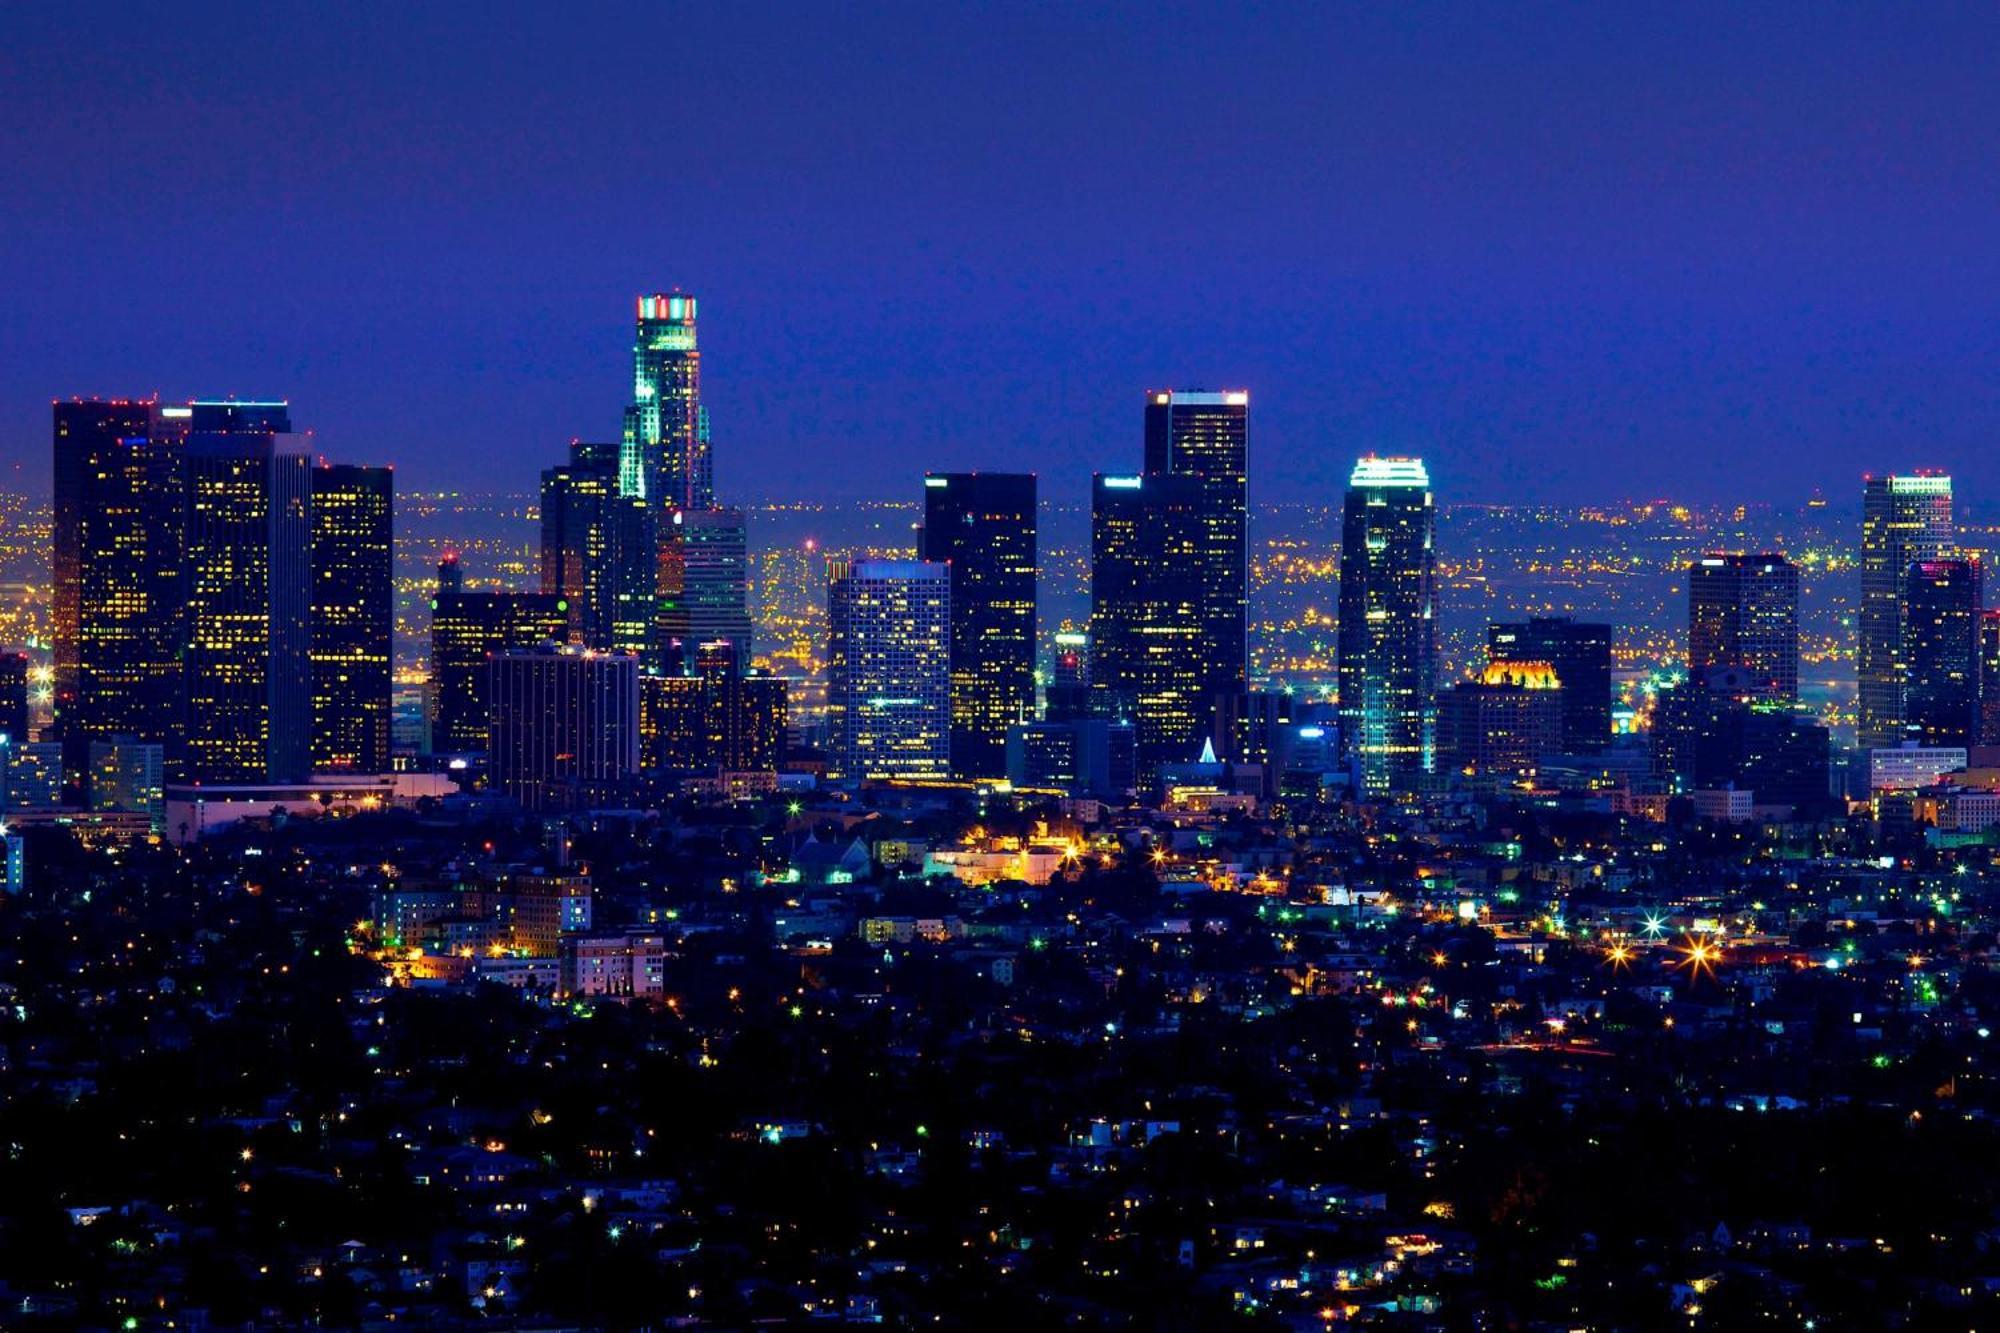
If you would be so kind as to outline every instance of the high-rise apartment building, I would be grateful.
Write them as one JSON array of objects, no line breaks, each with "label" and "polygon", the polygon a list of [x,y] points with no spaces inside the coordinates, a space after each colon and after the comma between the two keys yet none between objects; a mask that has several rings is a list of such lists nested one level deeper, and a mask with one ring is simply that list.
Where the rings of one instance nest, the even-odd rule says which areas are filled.
[{"label": "high-rise apartment building", "polygon": [[1546,662],[1553,668],[1561,687],[1563,725],[1562,750],[1575,755],[1603,750],[1610,741],[1612,697],[1611,626],[1601,623],[1581,622],[1565,615],[1491,624],[1488,630],[1488,662],[1495,664]]},{"label": "high-rise apartment building", "polygon": [[1191,477],[1200,482],[1200,541],[1193,559],[1200,588],[1197,616],[1200,637],[1194,654],[1201,670],[1200,689],[1211,707],[1215,696],[1242,692],[1247,681],[1248,496],[1247,482],[1249,394],[1244,391],[1215,392],[1163,390],[1148,393],[1145,415],[1145,473]]},{"label": "high-rise apartment building", "polygon": [[1934,475],[1868,476],[1864,492],[1858,673],[1858,737],[1863,749],[1897,745],[1903,735],[1903,610],[1905,579],[1914,564],[1948,558],[1956,551],[1951,477]]},{"label": "high-rise apartment building", "polygon": [[591,648],[645,653],[651,647],[658,610],[657,581],[658,541],[653,512],[641,496],[624,494],[619,488],[619,445],[575,441],[568,464],[542,472],[540,592],[567,600],[571,610],[571,640]]},{"label": "high-rise apartment building", "polygon": [[1927,746],[1971,746],[1980,735],[1980,683],[1981,571],[1978,562],[1961,558],[1915,562],[1905,576],[1903,627],[1901,647],[1903,724],[1899,739]]},{"label": "high-rise apartment building", "polygon": [[386,773],[390,760],[390,708],[394,626],[393,471],[385,467],[322,464],[311,474],[311,558],[312,766],[318,772]]},{"label": "high-rise apartment building", "polygon": [[918,561],[857,560],[836,562],[829,572],[828,732],[834,763],[841,774],[852,777],[946,777],[950,770],[950,584],[947,566]]},{"label": "high-rise apartment building", "polygon": [[1755,554],[1708,553],[1689,567],[1689,628],[1688,667],[1690,676],[1700,680],[1714,667],[1735,667],[1747,673],[1758,696],[1791,703],[1798,699],[1799,647],[1799,570],[1784,555],[1770,552]]},{"label": "high-rise apartment building", "polygon": [[1030,474],[978,473],[933,474],[925,476],[925,505],[919,552],[924,561],[949,565],[951,601],[952,774],[966,780],[1004,777],[1007,767],[1007,737],[1012,726],[1033,715],[1037,549],[1036,478]]},{"label": "high-rise apartment building", "polygon": [[1093,479],[1092,538],[1091,689],[1100,715],[1134,724],[1139,784],[1150,784],[1162,764],[1191,762],[1199,756],[1213,713],[1212,672],[1199,655],[1207,641],[1202,611],[1210,584],[1204,579],[1202,557],[1210,537],[1208,495],[1199,477],[1151,472],[1134,476],[1098,475]]},{"label": "high-rise apartment building", "polygon": [[1364,791],[1381,792],[1434,767],[1437,612],[1435,513],[1427,469],[1420,459],[1371,457],[1357,461],[1345,496],[1338,604],[1338,700],[1343,755],[1358,763]]},{"label": "high-rise apartment building", "polygon": [[489,737],[487,743],[492,787],[531,810],[567,810],[626,803],[639,768],[639,678],[637,657],[552,645],[534,649],[498,652],[488,659]]},{"label": "high-rise apartment building", "polygon": [[431,652],[431,747],[437,753],[477,753],[486,750],[489,713],[489,658],[505,652],[531,650],[566,640],[570,609],[565,598],[551,594],[464,591],[457,556],[448,554],[439,569],[438,590],[432,601]]},{"label": "high-rise apartment building", "polygon": [[292,433],[286,404],[230,401],[192,403],[185,455],[186,491],[184,542],[186,649],[183,661],[182,757],[178,777],[209,785],[298,781],[310,773],[313,712],[311,656],[311,462],[305,438]]}]

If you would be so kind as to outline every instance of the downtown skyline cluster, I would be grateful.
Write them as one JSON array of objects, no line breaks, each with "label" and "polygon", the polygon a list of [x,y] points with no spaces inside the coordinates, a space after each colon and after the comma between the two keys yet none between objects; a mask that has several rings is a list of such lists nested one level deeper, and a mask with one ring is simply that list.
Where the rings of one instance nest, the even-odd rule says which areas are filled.
[{"label": "downtown skyline cluster", "polygon": [[[1145,391],[1137,471],[1097,471],[1091,485],[1090,611],[1086,627],[1043,642],[1038,617],[1038,478],[1010,471],[926,472],[914,560],[828,555],[824,717],[796,715],[793,682],[759,669],[747,581],[752,551],[744,510],[718,501],[695,296],[674,291],[637,298],[630,393],[617,440],[572,442],[567,459],[541,473],[538,586],[531,590],[469,590],[451,550],[438,567],[419,738],[391,747],[393,473],[387,468],[315,465],[283,402],[72,400],[55,403],[54,716],[38,738],[17,737],[15,761],[68,800],[89,802],[93,767],[157,775],[139,786],[248,792],[331,783],[381,796],[405,774],[432,773],[541,808],[628,803],[647,783],[703,780],[737,792],[767,789],[790,769],[832,778],[995,783],[1130,796],[1192,766],[1302,762],[1377,795],[1453,774],[1531,780],[1545,762],[1599,753],[1613,742],[1609,625],[1560,619],[1494,622],[1483,676],[1439,679],[1437,505],[1423,460],[1369,455],[1355,462],[1342,503],[1334,678],[1301,699],[1253,678],[1249,666],[1250,394],[1246,389]],[[2000,708],[2000,622],[1984,612],[1977,560],[1957,552],[1950,478],[1911,473],[1865,483],[1859,635],[1859,749],[1983,744]],[[1799,706],[1797,571],[1782,552],[1709,554],[1689,567],[1688,680],[1651,700],[1648,777],[1684,789],[1757,785],[1808,800],[1833,792],[1831,734]]]}]

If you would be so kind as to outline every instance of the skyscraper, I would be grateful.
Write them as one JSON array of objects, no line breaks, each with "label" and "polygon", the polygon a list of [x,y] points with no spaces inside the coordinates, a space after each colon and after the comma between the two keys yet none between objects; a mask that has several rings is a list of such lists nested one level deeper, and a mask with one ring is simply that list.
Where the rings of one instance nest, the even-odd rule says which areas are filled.
[{"label": "skyscraper", "polygon": [[1215,696],[1243,692],[1247,681],[1247,581],[1248,575],[1247,500],[1248,392],[1159,391],[1148,394],[1145,418],[1145,471],[1150,475],[1188,476],[1199,479],[1201,539],[1195,559],[1201,591],[1197,614],[1200,634],[1195,653],[1201,672],[1200,690],[1211,707]]},{"label": "skyscraper", "polygon": [[479,753],[487,748],[489,658],[508,651],[530,650],[566,639],[570,611],[566,599],[550,594],[464,591],[457,557],[448,554],[439,569],[439,590],[432,603],[431,652],[431,748],[438,753]]},{"label": "skyscraper", "polygon": [[1980,620],[1980,728],[1977,743],[1983,746],[2000,746],[2000,610],[1982,610]]},{"label": "skyscraper", "polygon": [[312,765],[316,771],[379,773],[389,771],[394,609],[393,552],[393,471],[385,467],[322,464],[311,471],[311,557]]},{"label": "skyscraper", "polygon": [[1570,617],[1537,617],[1524,621],[1491,624],[1488,633],[1488,661],[1495,664],[1545,662],[1551,665],[1561,686],[1563,722],[1562,750],[1567,753],[1588,753],[1602,750],[1609,743],[1611,730],[1611,626],[1600,623],[1579,622]]},{"label": "skyscraper", "polygon": [[1005,776],[1008,729],[1033,713],[1037,548],[1036,478],[1032,474],[957,473],[925,475],[925,511],[919,552],[922,560],[949,565],[951,590],[952,773],[963,780]]},{"label": "skyscraper", "polygon": [[1511,779],[1535,772],[1543,756],[1556,753],[1563,740],[1563,686],[1554,667],[1546,662],[1491,662],[1478,680],[1461,681],[1438,696],[1437,759],[1438,769],[1491,778]]},{"label": "skyscraper", "polygon": [[1340,737],[1344,755],[1359,762],[1364,790],[1378,793],[1413,775],[1431,771],[1434,765],[1436,640],[1435,514],[1427,471],[1421,459],[1370,457],[1357,461],[1345,499],[1337,626]]},{"label": "skyscraper", "polygon": [[1862,748],[1896,745],[1903,734],[1903,670],[1901,655],[1905,579],[1912,564],[1947,558],[1956,550],[1951,478],[1937,475],[1894,475],[1866,477],[1864,493],[1858,671],[1858,736]]},{"label": "skyscraper", "polygon": [[183,435],[192,409],[125,400],[73,400],[54,404],[53,658],[54,732],[63,738],[66,769],[81,778],[91,736],[124,733],[169,746],[176,754],[181,718],[181,658],[185,637],[182,548],[184,513]]},{"label": "skyscraper", "polygon": [[670,573],[664,581],[660,623],[661,665],[670,672],[687,668],[700,644],[723,641],[733,644],[738,665],[747,663],[753,650],[752,625],[748,608],[748,545],[746,519],[740,508],[679,509],[668,518],[662,558]]},{"label": "skyscraper", "polygon": [[1202,556],[1209,538],[1207,494],[1200,478],[1160,473],[1137,476],[1096,475],[1093,480],[1092,541],[1091,688],[1101,715],[1134,723],[1139,783],[1149,784],[1162,764],[1191,762],[1199,756],[1213,713],[1212,676],[1199,654],[1207,640],[1201,613],[1208,585],[1203,576]]},{"label": "skyscraper", "polygon": [[1737,667],[1748,673],[1759,696],[1789,703],[1798,700],[1799,570],[1778,553],[1744,554],[1711,553],[1694,562],[1689,568],[1689,675],[1701,680],[1712,667]]},{"label": "skyscraper", "polygon": [[1900,658],[1903,670],[1903,726],[1900,738],[1928,746],[1971,746],[1979,737],[1981,584],[1979,563],[1964,558],[1914,562],[1905,577],[1903,631]]},{"label": "skyscraper", "polygon": [[634,395],[626,411],[620,465],[620,488],[627,494],[643,496],[659,512],[713,507],[714,493],[707,420],[700,393],[700,355],[697,342],[695,298],[685,294],[640,296],[634,348]]},{"label": "skyscraper", "polygon": [[0,652],[0,733],[22,742],[29,740],[29,658],[24,652]]},{"label": "skyscraper", "polygon": [[185,537],[187,648],[184,660],[184,760],[179,777],[208,785],[300,781],[310,772],[313,715],[311,645],[311,465],[305,438],[292,433],[286,404],[230,401],[193,403],[186,454],[187,495]]},{"label": "skyscraper", "polygon": [[947,566],[917,561],[858,560],[835,562],[829,573],[828,732],[834,760],[841,774],[851,777],[946,777],[950,768],[950,586]]},{"label": "skyscraper", "polygon": [[487,743],[493,787],[531,810],[565,810],[625,802],[639,766],[638,660],[629,654],[609,654],[551,644],[539,648],[498,652],[488,659],[489,738]]},{"label": "skyscraper", "polygon": [[575,441],[568,464],[541,473],[541,592],[568,600],[571,610],[571,638],[589,648],[645,652],[651,647],[657,610],[657,531],[652,512],[642,497],[619,491],[619,446]]}]

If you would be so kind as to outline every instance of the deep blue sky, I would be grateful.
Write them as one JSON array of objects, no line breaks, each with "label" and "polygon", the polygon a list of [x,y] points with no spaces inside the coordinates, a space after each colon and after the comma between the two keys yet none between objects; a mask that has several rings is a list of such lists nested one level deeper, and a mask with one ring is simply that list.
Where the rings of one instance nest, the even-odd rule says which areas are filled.
[{"label": "deep blue sky", "polygon": [[1083,500],[1089,471],[1138,465],[1143,388],[1166,383],[1252,389],[1255,487],[1264,499],[1332,496],[1358,450],[1421,450],[1445,500],[1847,497],[1868,468],[1950,467],[1968,499],[2000,497],[2000,9],[1987,5],[1174,6],[764,4],[236,6],[189,1],[144,6],[7,5],[0,19],[0,476],[46,485],[49,398],[76,393],[288,395],[332,455],[398,464],[405,486],[525,489],[572,435],[611,437],[625,397],[633,295],[676,285],[701,296],[707,384],[724,496],[915,495],[923,467],[1037,469],[1048,493]]}]

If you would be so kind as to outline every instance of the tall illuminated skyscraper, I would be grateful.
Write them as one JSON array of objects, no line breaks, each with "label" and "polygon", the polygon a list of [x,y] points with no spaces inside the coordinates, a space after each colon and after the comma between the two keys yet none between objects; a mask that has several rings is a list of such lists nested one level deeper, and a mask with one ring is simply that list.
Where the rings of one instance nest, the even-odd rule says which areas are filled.
[{"label": "tall illuminated skyscraper", "polygon": [[1139,783],[1149,784],[1162,764],[1191,762],[1199,756],[1214,714],[1213,673],[1199,655],[1210,641],[1202,613],[1209,587],[1203,561],[1212,532],[1208,494],[1198,477],[1159,473],[1134,476],[1096,475],[1092,484],[1092,591],[1090,685],[1100,715],[1134,724]]},{"label": "tall illuminated skyscraper", "polygon": [[1701,681],[1715,667],[1737,667],[1748,674],[1753,691],[1763,698],[1795,703],[1798,697],[1799,651],[1799,570],[1778,553],[1745,554],[1707,553],[1689,567],[1689,675]]},{"label": "tall illuminated skyscraper", "polygon": [[1975,560],[1946,559],[1914,563],[1906,573],[1901,660],[1904,669],[1902,738],[1927,746],[1969,746],[1979,741],[1980,678],[1981,568]]},{"label": "tall illuminated skyscraper", "polygon": [[652,643],[658,608],[656,523],[643,497],[621,493],[618,482],[618,445],[573,442],[568,464],[541,473],[541,592],[570,602],[572,639],[594,649],[645,652]]},{"label": "tall illuminated skyscraper", "polygon": [[835,562],[829,574],[828,732],[834,761],[841,776],[945,778],[950,770],[950,584],[947,566],[918,561],[859,560]]},{"label": "tall illuminated skyscraper", "polygon": [[925,475],[925,509],[919,553],[923,560],[949,565],[951,590],[952,773],[962,780],[1005,777],[1007,732],[1032,714],[1034,703],[1037,532],[1036,479],[1032,474],[956,473]]},{"label": "tall illuminated skyscraper", "polygon": [[310,773],[313,714],[311,646],[311,462],[305,437],[293,433],[285,403],[193,402],[186,454],[187,496],[185,539],[187,646],[184,661],[184,755],[178,778],[211,785],[298,781]]},{"label": "tall illuminated skyscraper", "polygon": [[312,764],[316,771],[378,773],[389,771],[394,609],[393,554],[393,471],[385,467],[322,464],[311,471],[311,558]]},{"label": "tall illuminated skyscraper", "polygon": [[1145,416],[1145,470],[1148,475],[1192,476],[1200,482],[1200,543],[1195,557],[1200,593],[1197,614],[1200,636],[1195,651],[1205,708],[1212,710],[1217,696],[1238,694],[1247,687],[1247,580],[1248,576],[1247,505],[1248,392],[1160,391],[1148,393]]},{"label": "tall illuminated skyscraper", "polygon": [[634,396],[625,414],[619,478],[622,491],[646,498],[659,511],[711,508],[715,502],[707,417],[701,404],[700,363],[696,326],[696,299],[689,295],[640,296],[634,351]]},{"label": "tall illuminated skyscraper", "polygon": [[125,733],[174,748],[181,721],[181,657],[185,636],[182,551],[185,487],[183,438],[192,409],[131,400],[72,400],[54,404],[53,625],[53,728],[64,744],[65,767],[73,777],[82,778],[91,737]]},{"label": "tall illuminated skyscraper", "polygon": [[1435,568],[1435,513],[1427,470],[1420,459],[1365,457],[1356,463],[1345,499],[1338,611],[1338,699],[1342,751],[1359,764],[1364,790],[1377,793],[1434,768],[1436,719],[1435,699],[1437,590]]},{"label": "tall illuminated skyscraper", "polygon": [[1901,656],[1905,582],[1911,565],[1947,558],[1956,550],[1951,477],[1933,475],[1894,475],[1866,477],[1864,493],[1858,671],[1858,737],[1862,748],[1896,745],[1902,737],[1904,668]]}]

